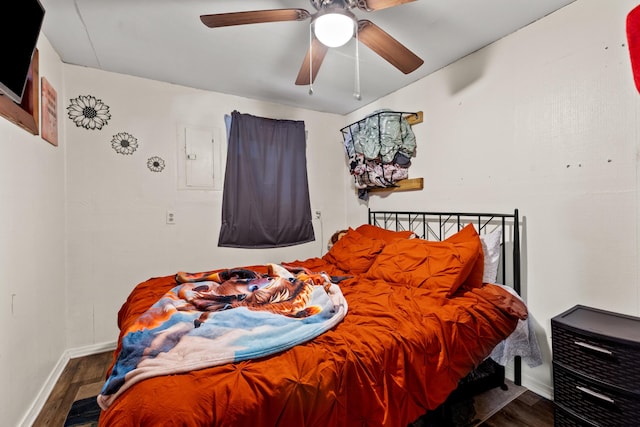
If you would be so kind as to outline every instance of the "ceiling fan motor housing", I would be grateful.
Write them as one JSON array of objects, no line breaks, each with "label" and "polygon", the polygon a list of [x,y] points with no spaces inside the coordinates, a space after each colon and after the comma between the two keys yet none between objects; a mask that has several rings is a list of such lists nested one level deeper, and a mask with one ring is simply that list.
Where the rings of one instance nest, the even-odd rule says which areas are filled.
[{"label": "ceiling fan motor housing", "polygon": [[[310,0],[311,5],[318,11],[325,9],[342,9],[346,10],[354,8],[356,5],[356,0]],[[360,0],[365,4],[366,4],[366,1]]]}]

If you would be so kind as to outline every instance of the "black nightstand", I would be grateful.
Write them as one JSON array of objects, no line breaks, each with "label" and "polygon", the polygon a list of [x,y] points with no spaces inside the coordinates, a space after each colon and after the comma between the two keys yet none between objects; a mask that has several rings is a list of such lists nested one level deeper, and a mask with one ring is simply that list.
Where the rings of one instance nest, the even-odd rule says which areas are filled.
[{"label": "black nightstand", "polygon": [[554,402],[555,426],[640,426],[640,318],[584,306],[578,305],[551,319],[552,335]]}]

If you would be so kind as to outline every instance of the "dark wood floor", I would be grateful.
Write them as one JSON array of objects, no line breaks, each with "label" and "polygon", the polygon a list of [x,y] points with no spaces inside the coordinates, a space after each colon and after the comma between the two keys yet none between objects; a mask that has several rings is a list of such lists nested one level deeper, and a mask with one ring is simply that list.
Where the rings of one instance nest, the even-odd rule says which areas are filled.
[{"label": "dark wood floor", "polygon": [[96,384],[104,382],[107,369],[112,360],[113,352],[109,351],[103,353],[71,359],[63,371],[58,381],[54,387],[43,408],[33,424],[32,427],[50,427],[63,426],[68,412],[77,396],[83,397],[96,396],[100,390],[95,388]]},{"label": "dark wood floor", "polygon": [[[106,371],[112,360],[112,351],[102,353],[84,357],[71,359],[63,371],[57,383],[52,391],[41,412],[35,421],[32,427],[48,427],[63,426],[68,412],[73,402],[78,398],[94,396],[100,391],[95,387],[101,385],[105,378]],[[530,391],[527,391],[479,426],[484,427],[553,427],[553,405],[551,401],[541,397]]]},{"label": "dark wood floor", "polygon": [[528,390],[497,413],[479,426],[483,427],[553,427],[554,423],[553,412],[553,403],[548,400]]}]

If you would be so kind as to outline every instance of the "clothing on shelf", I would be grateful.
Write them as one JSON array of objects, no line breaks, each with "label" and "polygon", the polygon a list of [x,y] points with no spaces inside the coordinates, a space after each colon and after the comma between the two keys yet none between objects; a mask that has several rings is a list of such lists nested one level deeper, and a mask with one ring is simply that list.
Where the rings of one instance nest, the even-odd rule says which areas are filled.
[{"label": "clothing on shelf", "polygon": [[416,138],[405,116],[410,113],[387,110],[378,110],[361,120],[341,129],[346,154],[349,160],[350,173],[354,176],[354,183],[359,192],[359,199],[368,200],[368,188],[393,187],[397,181],[408,178],[408,170],[416,150]]}]

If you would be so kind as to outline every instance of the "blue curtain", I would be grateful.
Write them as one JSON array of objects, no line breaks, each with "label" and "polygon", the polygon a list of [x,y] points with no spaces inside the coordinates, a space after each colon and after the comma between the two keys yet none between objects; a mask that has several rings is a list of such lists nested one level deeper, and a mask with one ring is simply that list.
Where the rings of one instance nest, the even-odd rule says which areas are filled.
[{"label": "blue curtain", "polygon": [[305,127],[303,121],[281,120],[258,117],[233,111],[231,115],[222,207],[222,223],[217,246],[245,248],[269,248],[296,245],[315,240],[310,207],[306,161],[306,148]]}]

